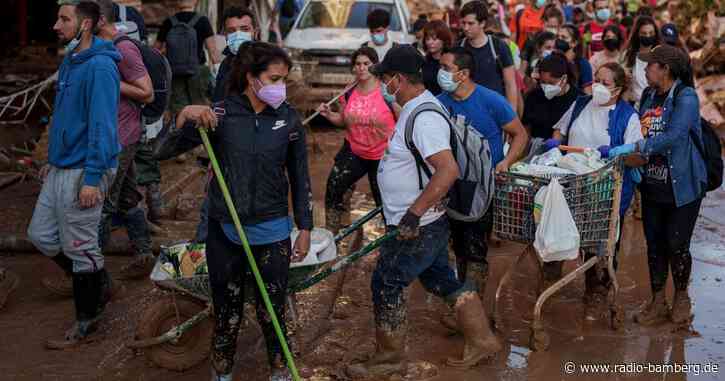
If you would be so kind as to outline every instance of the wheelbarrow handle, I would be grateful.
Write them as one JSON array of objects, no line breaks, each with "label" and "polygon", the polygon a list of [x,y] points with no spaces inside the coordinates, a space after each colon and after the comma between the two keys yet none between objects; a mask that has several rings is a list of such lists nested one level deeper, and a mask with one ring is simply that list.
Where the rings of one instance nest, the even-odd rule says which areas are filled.
[{"label": "wheelbarrow handle", "polygon": [[345,238],[361,227],[366,223],[382,212],[382,205],[372,210],[356,221],[349,226],[339,231],[337,235],[334,238],[334,242],[338,243]]},{"label": "wheelbarrow handle", "polygon": [[395,229],[388,232],[383,236],[377,239],[368,245],[357,251],[344,257],[342,257],[330,267],[311,276],[295,284],[291,285],[287,290],[291,293],[298,292],[308,288],[318,283],[334,273],[335,273],[361,258],[368,255],[382,245],[382,243],[397,236],[399,230]]}]

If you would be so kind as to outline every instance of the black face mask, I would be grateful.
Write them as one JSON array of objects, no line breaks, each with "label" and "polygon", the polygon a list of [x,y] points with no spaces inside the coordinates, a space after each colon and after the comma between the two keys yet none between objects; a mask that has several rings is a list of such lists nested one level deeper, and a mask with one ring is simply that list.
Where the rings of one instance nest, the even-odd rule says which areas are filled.
[{"label": "black face mask", "polygon": [[611,38],[609,39],[605,39],[603,40],[603,44],[606,49],[610,51],[614,51],[619,49],[621,45],[621,43],[619,39],[615,38]]},{"label": "black face mask", "polygon": [[557,39],[555,42],[555,49],[565,53],[566,52],[570,50],[571,48],[570,44],[566,41],[561,39]]},{"label": "black face mask", "polygon": [[655,45],[657,41],[656,36],[649,36],[645,37],[643,36],[639,36],[640,44],[642,46],[647,47]]}]

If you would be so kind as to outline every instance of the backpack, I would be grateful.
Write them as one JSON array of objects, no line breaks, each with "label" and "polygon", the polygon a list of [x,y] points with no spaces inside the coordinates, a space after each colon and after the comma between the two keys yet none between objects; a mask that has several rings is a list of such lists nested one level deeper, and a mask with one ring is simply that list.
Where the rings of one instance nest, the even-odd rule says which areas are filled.
[{"label": "backpack", "polygon": [[172,74],[170,65],[166,58],[159,51],[128,36],[122,35],[114,40],[114,45],[122,41],[130,41],[139,49],[142,59],[151,79],[154,93],[154,100],[150,103],[143,105],[141,114],[143,119],[144,124],[152,124],[160,119],[168,105],[171,93],[171,84]]},{"label": "backpack", "polygon": [[198,54],[198,47],[197,34],[194,26],[202,17],[196,13],[188,23],[180,22],[176,16],[172,16],[170,19],[172,25],[166,37],[166,54],[174,76],[192,76],[196,74],[200,65]]},{"label": "backpack", "polygon": [[284,0],[281,6],[280,13],[281,17],[288,18],[294,18],[296,15],[297,11],[296,0]]},{"label": "backpack", "polygon": [[116,28],[120,31],[124,33],[132,39],[140,41],[141,37],[138,25],[134,22],[128,20],[127,7],[123,5],[119,5],[119,21],[115,23]]},{"label": "backpack", "polygon": [[473,126],[452,121],[448,113],[437,104],[432,102],[425,102],[415,108],[407,120],[405,128],[405,144],[415,158],[418,173],[419,189],[424,189],[421,171],[430,179],[433,174],[412,140],[415,118],[423,112],[435,112],[443,116],[448,123],[450,131],[450,142],[452,151],[460,170],[460,175],[448,193],[447,213],[449,217],[455,220],[467,222],[477,221],[484,217],[492,201],[494,189],[494,170],[491,150],[488,142]]},{"label": "backpack", "polygon": [[[706,193],[717,189],[723,184],[723,172],[722,147],[719,136],[707,120],[700,116],[700,121],[702,136],[702,142],[698,138],[692,129],[689,130],[690,136],[695,146],[705,163],[707,174],[707,182]],[[673,93],[673,105],[679,93],[686,85],[679,83]]]},{"label": "backpack", "polygon": [[[496,50],[497,49],[495,45],[498,44],[500,48],[502,44],[507,50],[508,47],[503,41],[498,38],[490,34],[486,36],[489,38],[490,42],[489,46],[494,60],[496,64],[498,74],[501,78],[503,84],[503,68],[504,70],[503,64]],[[461,40],[459,47],[465,47],[465,43],[467,42],[467,38]],[[504,86],[505,89],[505,83]]]}]

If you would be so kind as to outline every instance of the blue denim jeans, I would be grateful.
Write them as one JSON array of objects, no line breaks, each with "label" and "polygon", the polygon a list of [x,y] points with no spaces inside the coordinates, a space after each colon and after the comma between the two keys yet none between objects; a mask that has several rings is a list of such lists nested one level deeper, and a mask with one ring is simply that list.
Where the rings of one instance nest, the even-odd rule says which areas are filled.
[{"label": "blue denim jeans", "polygon": [[411,240],[402,240],[392,239],[382,244],[378,261],[371,280],[371,284],[376,326],[388,330],[396,330],[404,324],[406,319],[406,305],[404,289],[410,285],[414,280],[419,279],[425,289],[429,292],[444,299],[451,305],[464,289],[463,284],[457,280],[448,260],[449,225],[447,218],[444,216],[434,222],[420,228],[420,234],[418,238]]}]

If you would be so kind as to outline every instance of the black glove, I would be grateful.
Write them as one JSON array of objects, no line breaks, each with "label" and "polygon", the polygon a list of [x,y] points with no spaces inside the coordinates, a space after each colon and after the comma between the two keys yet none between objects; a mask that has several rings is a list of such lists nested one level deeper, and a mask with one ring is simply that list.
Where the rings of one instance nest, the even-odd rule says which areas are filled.
[{"label": "black glove", "polygon": [[407,240],[417,238],[419,234],[419,225],[421,217],[416,215],[412,212],[408,210],[401,220],[398,225],[399,234],[397,239],[403,240]]}]

